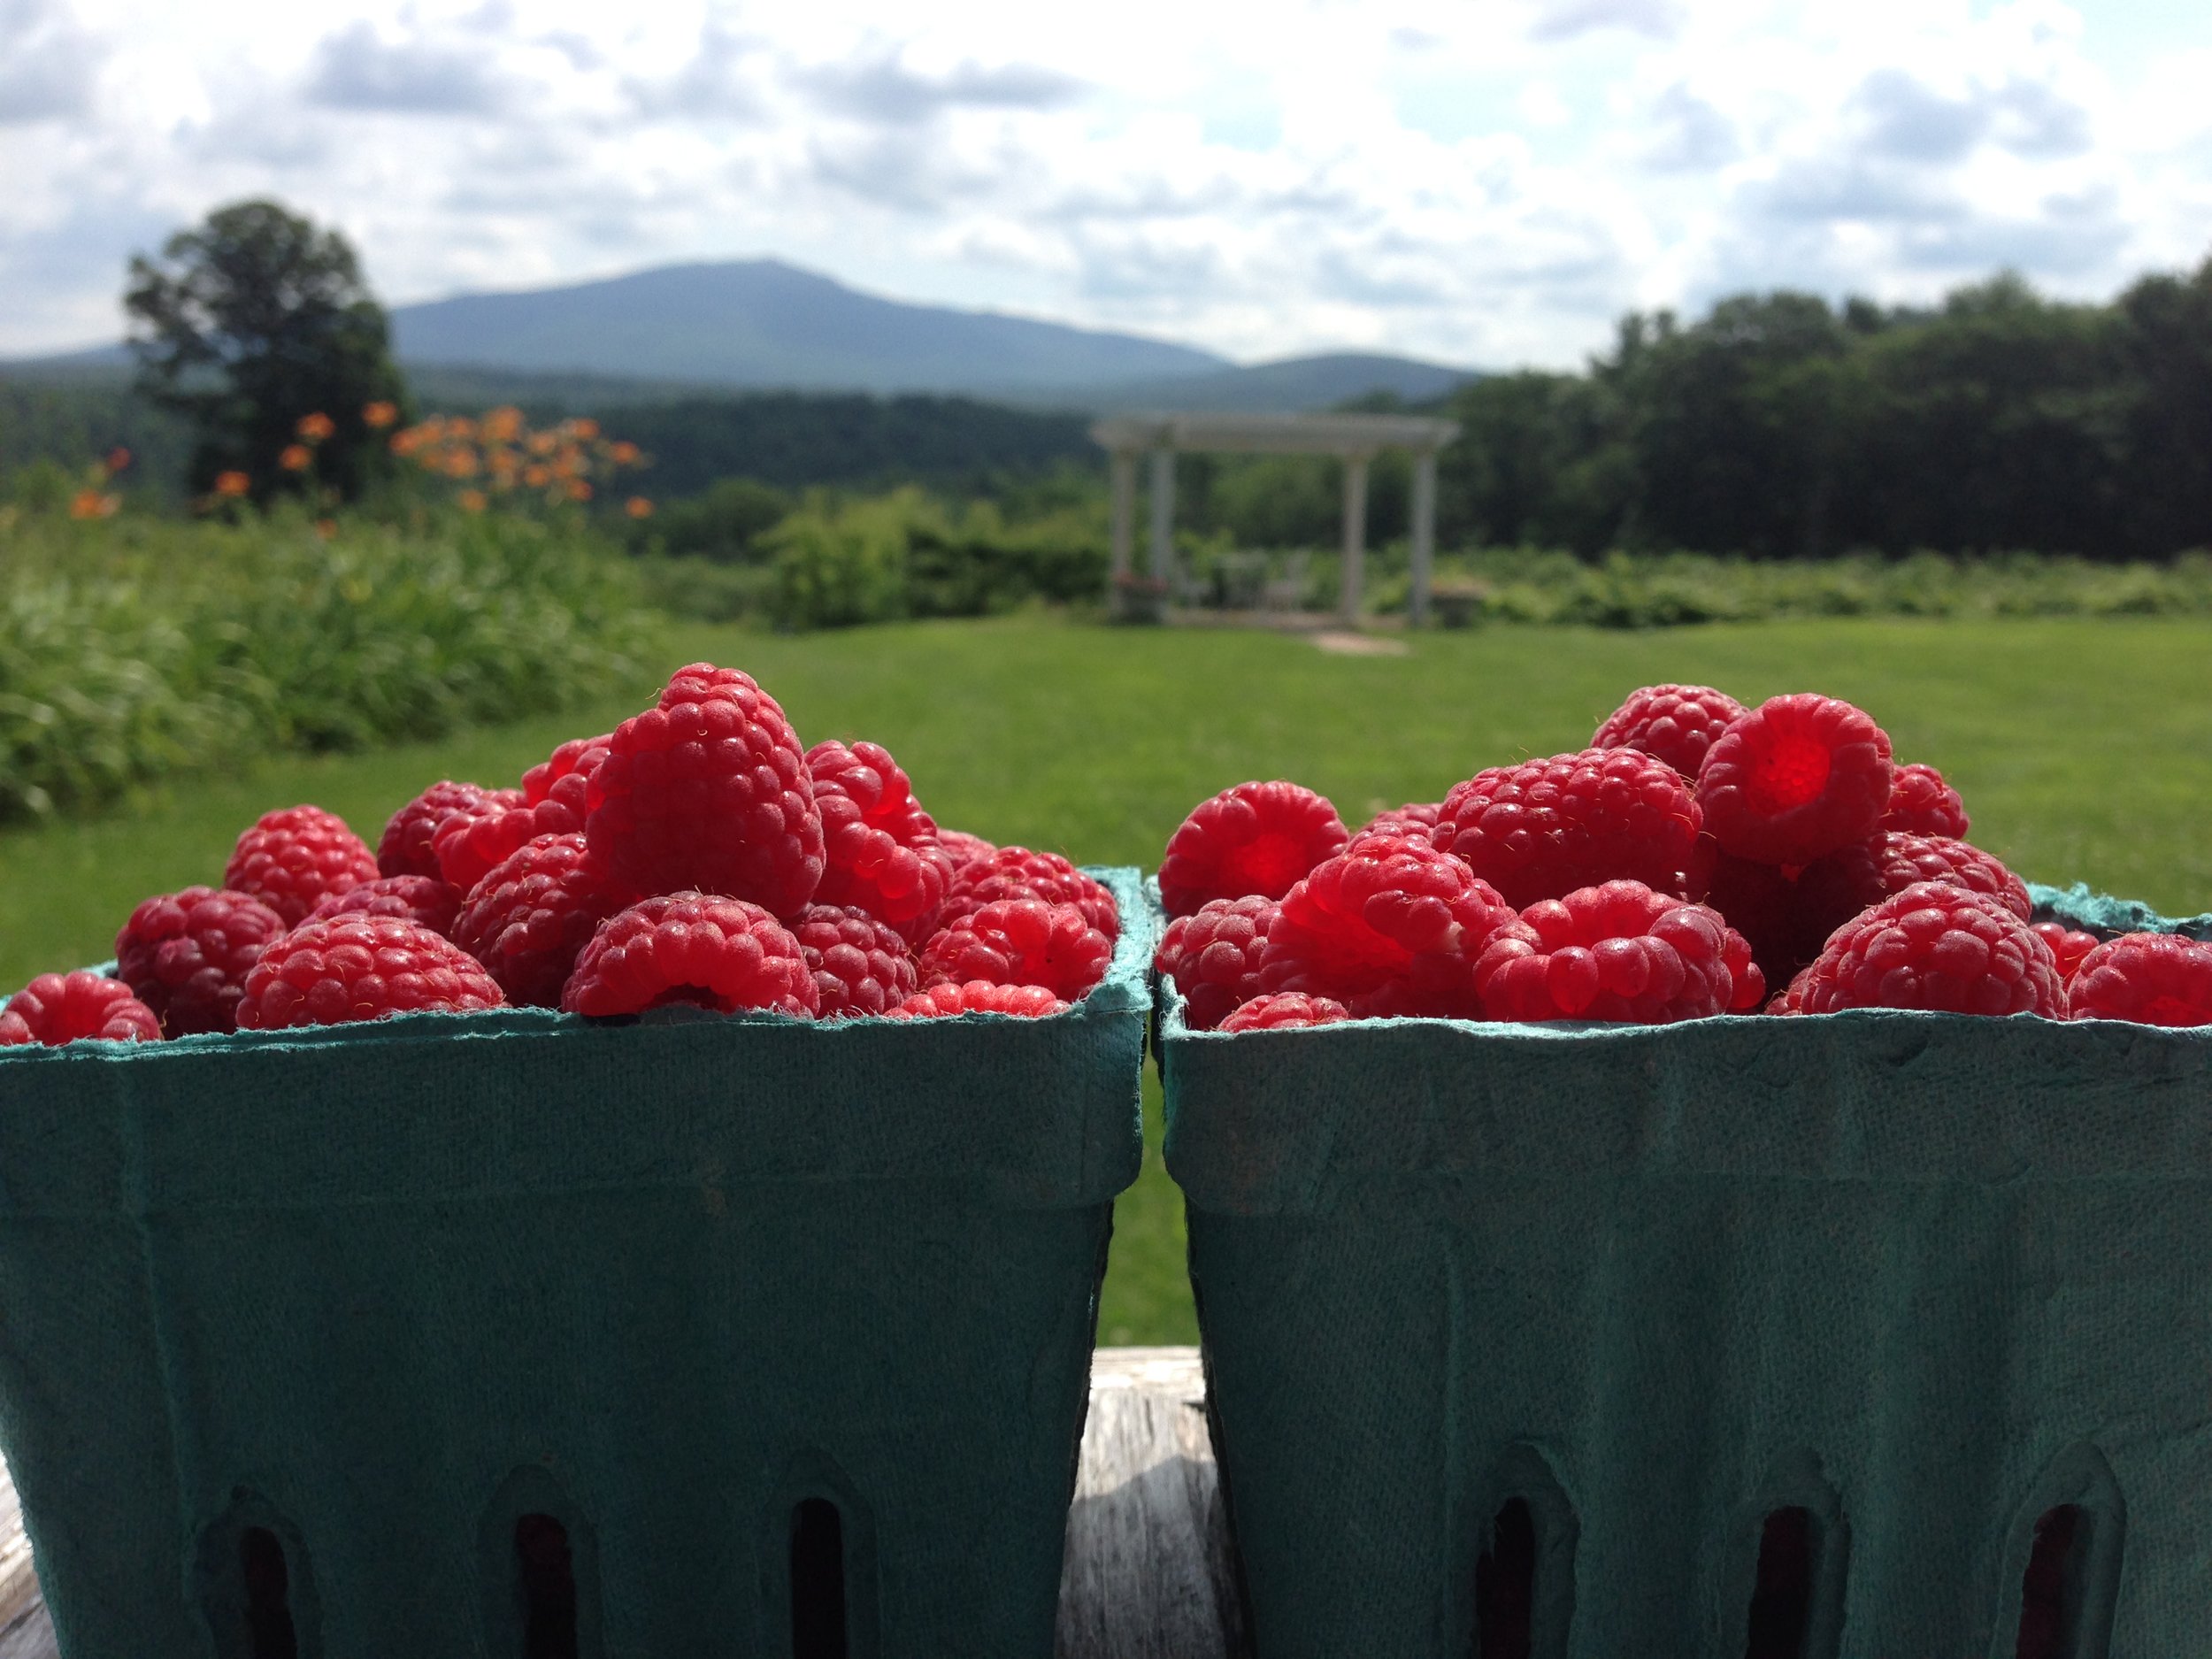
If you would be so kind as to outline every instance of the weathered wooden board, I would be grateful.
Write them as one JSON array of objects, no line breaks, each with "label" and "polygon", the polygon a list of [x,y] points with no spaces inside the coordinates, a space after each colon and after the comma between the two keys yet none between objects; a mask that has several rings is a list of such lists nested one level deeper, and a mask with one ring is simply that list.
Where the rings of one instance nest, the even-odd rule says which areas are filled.
[{"label": "weathered wooden board", "polygon": [[[1203,1382],[1196,1348],[1102,1348],[1094,1357],[1090,1403],[1068,1530],[1057,1634],[1057,1659],[1244,1659],[1248,1653],[1224,1511],[1206,1424]],[[0,1659],[58,1659],[51,1628],[39,1594],[12,1485],[0,1468]]]}]

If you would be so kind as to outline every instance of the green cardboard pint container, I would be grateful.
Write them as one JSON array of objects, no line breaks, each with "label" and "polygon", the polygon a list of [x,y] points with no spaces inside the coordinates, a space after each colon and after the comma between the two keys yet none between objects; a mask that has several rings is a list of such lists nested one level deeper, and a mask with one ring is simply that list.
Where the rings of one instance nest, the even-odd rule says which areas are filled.
[{"label": "green cardboard pint container", "polygon": [[[1709,1019],[1651,1029],[1401,1020],[1230,1036],[1187,1029],[1179,997],[1161,987],[1167,1167],[1187,1194],[1190,1256],[1223,1474],[1259,1655],[1617,1659],[1623,1655],[1878,1658],[2212,1655],[2212,1031],[1864,1010],[1816,1018]],[[2041,911],[2081,927],[2212,932],[2087,894],[2036,890]]]},{"label": "green cardboard pint container", "polygon": [[1048,1655],[1113,1198],[1140,1169],[1139,1080],[1154,933],[1135,872],[1106,871],[1124,922],[1110,976],[1077,1007],[1050,1018],[805,1023],[773,1016],[681,1017],[612,1026],[533,1010],[311,1030],[0,1052],[0,1430],[65,1659],[537,1655]]}]

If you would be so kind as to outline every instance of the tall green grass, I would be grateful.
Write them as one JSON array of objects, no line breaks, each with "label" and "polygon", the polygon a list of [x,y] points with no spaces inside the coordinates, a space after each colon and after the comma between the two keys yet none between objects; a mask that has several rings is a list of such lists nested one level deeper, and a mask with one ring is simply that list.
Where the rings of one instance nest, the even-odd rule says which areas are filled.
[{"label": "tall green grass", "polygon": [[627,676],[645,634],[637,581],[622,559],[583,526],[456,514],[400,528],[349,518],[326,538],[303,516],[196,523],[130,516],[88,522],[0,507],[0,821],[99,805],[176,774],[275,750],[344,751],[562,707]]}]

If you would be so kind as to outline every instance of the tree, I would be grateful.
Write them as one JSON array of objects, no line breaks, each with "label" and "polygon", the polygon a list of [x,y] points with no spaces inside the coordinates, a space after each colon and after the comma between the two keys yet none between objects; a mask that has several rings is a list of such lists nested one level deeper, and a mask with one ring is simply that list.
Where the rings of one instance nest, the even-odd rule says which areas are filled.
[{"label": "tree", "polygon": [[[354,250],[343,236],[263,199],[219,207],[198,227],[171,237],[157,261],[134,256],[125,304],[136,331],[131,342],[142,392],[193,422],[197,438],[190,474],[194,488],[205,490],[226,471],[244,472],[257,500],[312,480],[349,498],[357,495],[385,462],[382,432],[365,417],[370,405],[402,403],[403,385],[389,354],[387,317],[367,288]],[[326,416],[332,429],[311,447],[311,469],[285,466],[285,452],[300,442],[303,419]]]}]

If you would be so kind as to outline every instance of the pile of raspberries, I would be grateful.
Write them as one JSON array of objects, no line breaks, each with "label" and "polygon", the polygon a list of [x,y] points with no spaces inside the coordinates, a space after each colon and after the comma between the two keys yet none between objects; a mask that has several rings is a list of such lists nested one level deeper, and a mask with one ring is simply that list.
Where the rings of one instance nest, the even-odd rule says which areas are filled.
[{"label": "pile of raspberries", "polygon": [[0,1043],[135,1040],[367,1020],[409,1011],[465,1012],[511,1005],[556,1007],[583,1016],[627,1016],[673,1003],[821,1018],[1054,1015],[1079,1000],[1105,976],[1120,926],[1112,894],[1062,856],[938,829],[890,753],[872,742],[801,744],[780,705],[744,672],[698,663],[678,671],[654,705],[606,735],[565,742],[511,789],[441,780],[398,810],[373,850],[335,816],[311,804],[268,813],[241,835],[219,888],[196,887],[145,900],[118,933],[116,974],[42,975],[0,1011]]},{"label": "pile of raspberries", "polygon": [[1815,693],[1777,696],[1750,710],[1710,687],[1665,685],[1640,688],[1599,726],[1587,749],[1478,772],[1437,803],[1404,805],[1350,833],[1327,799],[1292,782],[1244,782],[1199,804],[1168,841],[1157,879],[1170,922],[1154,965],[1184,996],[1191,1026],[1233,1033],[1392,1017],[1655,1024],[1729,1014],[1814,1015],[1861,1007],[2127,1020],[2169,1026],[2212,1025],[2212,944],[2156,933],[2100,939],[2032,918],[2028,889],[2000,860],[1968,843],[1964,804],[1932,765],[1894,764],[1889,738],[1863,710]]}]

